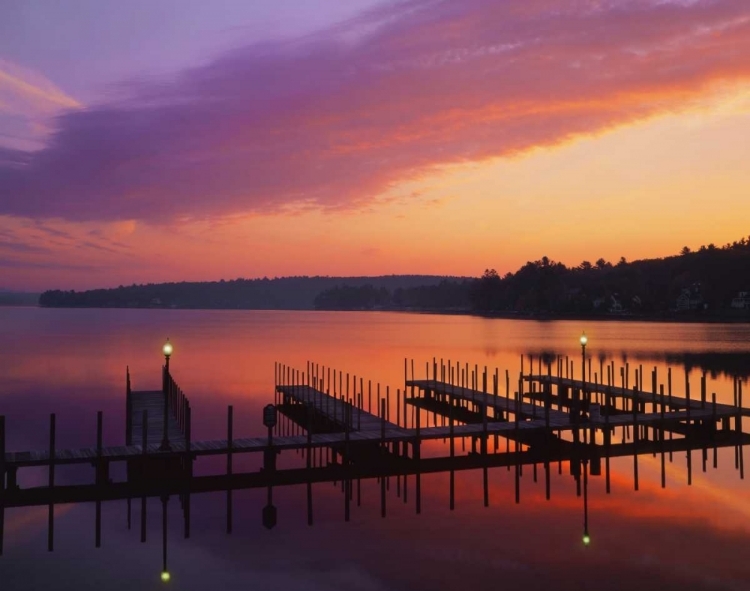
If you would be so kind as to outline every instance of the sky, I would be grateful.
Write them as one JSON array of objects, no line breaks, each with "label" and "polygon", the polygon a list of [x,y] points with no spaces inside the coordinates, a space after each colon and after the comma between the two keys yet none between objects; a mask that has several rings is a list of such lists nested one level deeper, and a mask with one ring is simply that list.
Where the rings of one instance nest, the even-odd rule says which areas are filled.
[{"label": "sky", "polygon": [[682,246],[721,245],[750,235],[750,4],[745,0],[399,0],[253,0],[9,1],[0,3],[0,288],[21,290],[82,289],[152,282],[294,275],[372,275],[412,273],[476,276],[491,267],[503,274],[544,255],[572,266],[582,261],[636,259],[677,254]]}]

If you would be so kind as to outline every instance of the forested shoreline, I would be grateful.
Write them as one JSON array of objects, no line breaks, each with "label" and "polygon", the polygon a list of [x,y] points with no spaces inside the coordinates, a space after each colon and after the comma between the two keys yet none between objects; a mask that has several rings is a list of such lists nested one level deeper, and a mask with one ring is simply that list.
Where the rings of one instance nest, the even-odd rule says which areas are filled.
[{"label": "forested shoreline", "polygon": [[720,247],[710,244],[693,251],[685,247],[675,256],[629,262],[624,258],[614,263],[601,259],[570,267],[546,257],[528,262],[515,272],[501,276],[493,269],[486,269],[480,278],[469,278],[416,275],[373,277],[301,277],[223,280],[218,282],[150,284],[80,292],[54,290],[41,295],[39,305],[53,307],[103,307],[247,309],[390,310],[466,313],[518,317],[577,317],[699,318],[746,319],[750,314],[750,239],[743,239]]}]

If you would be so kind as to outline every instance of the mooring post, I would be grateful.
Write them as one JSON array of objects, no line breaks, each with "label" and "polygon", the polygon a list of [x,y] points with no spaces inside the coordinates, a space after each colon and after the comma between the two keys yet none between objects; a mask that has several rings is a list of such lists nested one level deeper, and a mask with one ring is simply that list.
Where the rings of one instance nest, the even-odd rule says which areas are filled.
[{"label": "mooring post", "polygon": [[520,504],[520,455],[519,432],[519,422],[520,408],[519,393],[518,390],[515,394],[515,411],[514,415],[515,425],[515,457],[516,461],[515,480],[515,502]]},{"label": "mooring post", "polygon": [[638,413],[640,405],[638,401],[640,397],[639,381],[638,374],[636,374],[636,384],[634,387],[633,394],[634,398],[632,408],[633,430],[633,438],[634,480],[634,490],[639,491],[638,464],[638,453],[637,449],[640,436],[638,420]]},{"label": "mooring post", "polygon": [[313,526],[313,508],[312,487],[312,483],[309,478],[306,484],[307,490],[307,518],[308,526]]},{"label": "mooring post", "polygon": [[0,495],[2,495],[6,489],[5,468],[5,451],[6,447],[5,438],[5,416],[0,414]]},{"label": "mooring post", "polygon": [[342,459],[342,466],[344,474],[343,478],[344,486],[345,517],[345,521],[348,522],[350,518],[351,481],[349,477],[350,437],[350,428],[352,407],[350,402],[346,402],[344,406],[345,417],[345,438],[344,453]]},{"label": "mooring post", "polygon": [[742,380],[738,379],[738,400],[736,420],[736,430],[738,431],[739,447],[739,462],[740,478],[744,480],[744,448],[743,444],[742,421]]},{"label": "mooring post", "polygon": [[232,533],[232,458],[233,436],[233,406],[229,404],[227,415],[227,456],[226,460],[227,470],[227,521],[226,526],[228,535]]},{"label": "mooring post", "polygon": [[55,474],[55,432],[56,426],[55,413],[50,414],[49,456],[49,475],[50,501],[48,509],[48,551],[53,551],[54,543],[54,502],[53,502]]},{"label": "mooring post", "polygon": [[6,488],[5,473],[5,452],[6,448],[5,441],[5,419],[4,415],[0,415],[0,556],[3,556],[4,523],[4,500]]},{"label": "mooring post", "polygon": [[[103,421],[103,415],[102,411],[97,411],[97,459],[95,471],[95,481],[98,486],[104,485],[108,477],[104,472],[104,466],[102,460]],[[101,546],[101,501],[98,497],[95,504],[95,547],[98,548]]]},{"label": "mooring post", "polygon": [[[386,416],[386,404],[385,400],[381,400],[381,454],[384,454],[385,450]],[[381,517],[386,517],[386,477],[384,473],[380,476],[381,492]],[[382,472],[382,467],[386,465],[381,455],[381,462],[380,467]]]},{"label": "mooring post", "polygon": [[449,447],[450,451],[451,467],[449,479],[450,479],[449,490],[449,506],[450,510],[454,510],[454,474],[453,465],[455,440],[454,439],[454,425],[453,410],[454,406],[452,400],[451,400],[449,408]]},{"label": "mooring post", "polygon": [[186,443],[185,448],[185,455],[184,462],[188,478],[192,477],[192,466],[191,443],[192,420],[191,419],[191,408],[189,402],[187,402],[185,408],[185,439]]},{"label": "mooring post", "polygon": [[129,371],[129,366],[126,366],[126,445],[132,445],[132,415],[131,392],[131,387]]},{"label": "mooring post", "polygon": [[421,423],[420,416],[420,409],[415,406],[415,429],[416,435],[413,446],[413,454],[416,464],[415,487],[415,494],[416,498],[415,502],[416,514],[421,514],[421,432],[420,427]]},{"label": "mooring post", "polygon": [[386,387],[386,420],[390,422],[390,387],[388,384]]},{"label": "mooring post", "polygon": [[485,366],[483,377],[483,435],[482,444],[480,448],[482,454],[486,456],[487,452],[488,428],[488,414],[489,410],[487,384],[487,367]]}]

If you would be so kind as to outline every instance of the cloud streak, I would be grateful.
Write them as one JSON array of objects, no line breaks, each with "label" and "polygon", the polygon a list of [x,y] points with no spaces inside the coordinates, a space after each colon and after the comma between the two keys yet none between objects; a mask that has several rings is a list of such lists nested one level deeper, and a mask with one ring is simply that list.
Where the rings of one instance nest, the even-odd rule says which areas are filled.
[{"label": "cloud streak", "polygon": [[745,0],[718,0],[693,2],[536,0],[521,3],[433,0],[410,0],[370,11],[353,20],[300,40],[256,45],[231,51],[202,67],[188,69],[169,81],[133,83],[126,98],[61,114],[46,148],[32,154],[5,149],[0,155],[0,214],[86,221],[142,220],[155,222],[314,207],[326,209],[359,208],[370,204],[398,183],[417,179],[445,166],[517,154],[536,147],[555,145],[582,134],[592,134],[692,105],[723,84],[744,83],[750,76],[750,7]]}]

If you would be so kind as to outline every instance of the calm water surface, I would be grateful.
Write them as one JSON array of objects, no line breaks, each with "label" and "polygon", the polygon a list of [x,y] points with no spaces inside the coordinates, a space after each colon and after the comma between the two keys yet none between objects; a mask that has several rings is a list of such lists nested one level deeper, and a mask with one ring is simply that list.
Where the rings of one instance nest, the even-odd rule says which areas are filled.
[{"label": "calm water surface", "polygon": [[[612,494],[606,495],[602,477],[589,477],[591,546],[581,546],[582,506],[566,464],[552,472],[552,500],[545,500],[544,481],[534,482],[529,469],[524,471],[520,504],[515,504],[513,472],[501,467],[489,470],[490,507],[483,508],[481,470],[456,473],[456,509],[450,512],[447,473],[422,477],[422,515],[389,490],[387,518],[380,518],[379,487],[375,482],[362,482],[362,507],[353,506],[351,522],[345,524],[341,489],[331,484],[315,484],[315,525],[307,526],[304,486],[274,490],[279,525],[269,532],[260,525],[265,490],[235,492],[233,533],[226,536],[224,494],[194,495],[191,539],[184,541],[178,503],[169,504],[169,587],[176,589],[449,589],[750,589],[750,564],[745,557],[750,537],[750,480],[739,480],[732,449],[719,450],[719,468],[702,471],[695,451],[692,487],[686,484],[685,453],[676,453],[667,468],[667,489],[661,489],[658,458],[640,457],[640,491],[634,491],[631,458],[612,461]],[[433,356],[518,374],[520,354],[570,355],[579,371],[578,335],[585,329],[595,372],[601,360],[656,370],[662,383],[668,362],[673,366],[677,394],[684,383],[686,367],[695,393],[701,370],[709,372],[709,390],[722,402],[732,403],[732,375],[750,373],[750,326],[603,322],[541,322],[414,314],[251,311],[67,310],[0,308],[0,413],[6,416],[8,451],[46,447],[50,412],[57,414],[57,444],[59,448],[95,445],[96,411],[103,410],[105,446],[124,442],[125,372],[129,365],[134,389],[160,388],[160,347],[167,335],[175,345],[171,371],[193,404],[193,439],[213,439],[225,436],[227,405],[234,405],[235,437],[262,436],[261,408],[273,399],[274,361],[303,368],[311,360],[397,389],[404,386],[404,358],[415,358],[418,377]],[[94,510],[88,505],[56,507],[55,552],[46,552],[47,508],[6,509],[4,557],[0,558],[0,589],[161,589],[161,504],[149,501],[148,541],[141,544],[136,525],[128,532],[124,501],[103,505],[103,548],[94,549]],[[58,470],[57,483],[91,482],[91,469]],[[20,486],[42,485],[47,473],[33,469],[20,471]],[[221,471],[221,462],[199,461],[197,473]],[[236,459],[235,471],[258,468],[252,457]],[[281,465],[302,465],[293,453]],[[138,507],[134,504],[133,524],[139,523]]]}]

